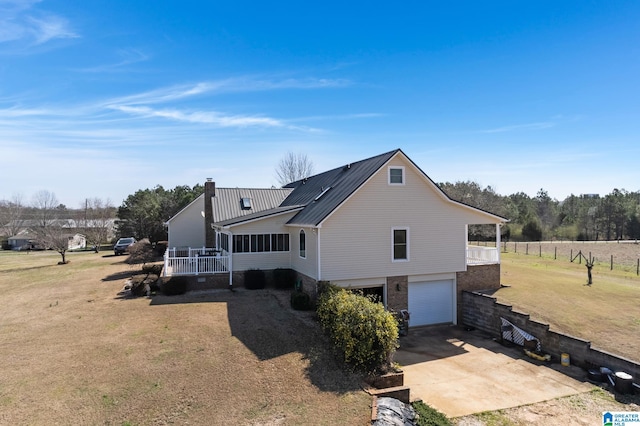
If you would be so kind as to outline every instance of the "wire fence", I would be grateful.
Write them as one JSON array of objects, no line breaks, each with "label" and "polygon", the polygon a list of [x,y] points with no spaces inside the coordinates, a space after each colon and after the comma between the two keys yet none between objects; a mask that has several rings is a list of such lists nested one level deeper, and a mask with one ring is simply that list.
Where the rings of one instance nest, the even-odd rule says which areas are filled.
[{"label": "wire fence", "polygon": [[[552,258],[556,260],[566,260],[573,263],[583,264],[583,259],[589,259],[600,267],[605,266],[612,270],[619,270],[627,272],[633,272],[640,277],[640,243],[635,240],[622,240],[620,241],[586,241],[582,242],[566,241],[524,242],[501,242],[501,251],[505,253],[510,252],[539,257]],[[495,247],[495,242],[470,242],[470,244],[491,247]]]}]

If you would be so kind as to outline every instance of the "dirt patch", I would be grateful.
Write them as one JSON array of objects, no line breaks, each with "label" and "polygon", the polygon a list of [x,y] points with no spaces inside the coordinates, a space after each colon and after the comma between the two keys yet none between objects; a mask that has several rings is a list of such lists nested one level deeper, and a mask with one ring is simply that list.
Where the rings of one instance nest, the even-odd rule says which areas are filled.
[{"label": "dirt patch", "polygon": [[[508,425],[514,425],[521,426],[549,424],[574,425],[581,425],[588,426],[602,424],[602,411],[640,411],[640,397],[618,396],[605,389],[598,388],[594,391],[534,404],[508,409],[468,416],[455,419],[454,423],[459,426]],[[616,397],[621,401],[616,401]]]},{"label": "dirt patch", "polygon": [[308,313],[298,314],[281,302],[286,296],[274,291],[217,291],[169,297],[117,299],[127,275],[139,272],[117,258],[88,254],[72,254],[73,263],[57,267],[55,256],[45,253],[21,257],[3,254],[0,264],[0,291],[3,296],[3,309],[0,315],[0,344],[3,354],[3,367],[0,373],[0,424],[7,424],[228,424],[366,424],[370,416],[370,397],[360,389],[360,377],[345,372],[327,349],[323,336]]}]

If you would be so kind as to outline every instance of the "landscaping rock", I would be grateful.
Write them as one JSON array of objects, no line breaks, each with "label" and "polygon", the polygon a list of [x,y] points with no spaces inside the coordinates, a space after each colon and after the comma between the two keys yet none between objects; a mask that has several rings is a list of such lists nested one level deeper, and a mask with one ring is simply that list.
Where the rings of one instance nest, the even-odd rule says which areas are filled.
[{"label": "landscaping rock", "polygon": [[372,425],[379,426],[410,426],[415,425],[416,418],[416,414],[413,408],[410,404],[406,404],[394,398],[382,397],[377,399],[377,417],[372,423]]}]

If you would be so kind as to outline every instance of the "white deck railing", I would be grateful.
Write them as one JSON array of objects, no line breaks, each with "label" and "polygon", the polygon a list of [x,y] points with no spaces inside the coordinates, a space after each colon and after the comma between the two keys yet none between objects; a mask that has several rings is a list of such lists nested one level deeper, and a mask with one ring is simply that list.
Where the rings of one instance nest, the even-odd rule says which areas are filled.
[{"label": "white deck railing", "polygon": [[498,249],[493,247],[467,246],[467,264],[470,265],[496,264],[500,263],[500,259]]},{"label": "white deck railing", "polygon": [[189,275],[215,274],[218,273],[228,273],[230,269],[230,257],[227,252],[204,247],[202,248],[170,248],[165,252],[164,259],[164,276]]}]

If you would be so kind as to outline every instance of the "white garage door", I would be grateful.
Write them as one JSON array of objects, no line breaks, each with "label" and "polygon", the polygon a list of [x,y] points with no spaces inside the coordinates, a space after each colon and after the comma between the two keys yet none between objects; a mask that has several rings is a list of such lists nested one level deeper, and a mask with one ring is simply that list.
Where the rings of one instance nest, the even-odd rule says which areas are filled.
[{"label": "white garage door", "polygon": [[450,323],[454,321],[454,289],[453,280],[443,280],[441,281],[431,281],[425,282],[409,283],[408,301],[409,311],[411,315],[410,320],[410,326],[414,326],[444,323]]}]

